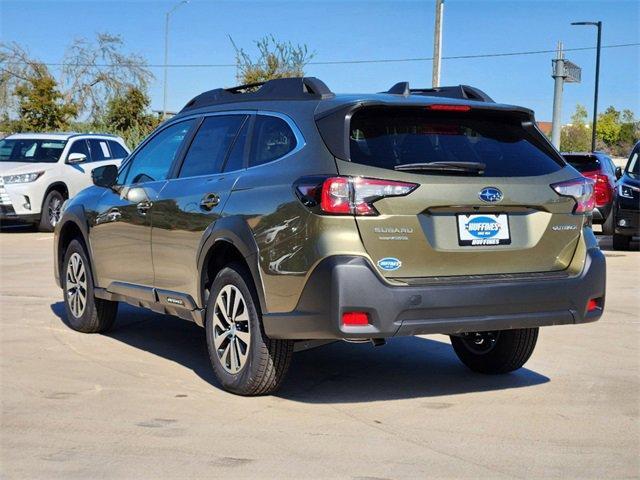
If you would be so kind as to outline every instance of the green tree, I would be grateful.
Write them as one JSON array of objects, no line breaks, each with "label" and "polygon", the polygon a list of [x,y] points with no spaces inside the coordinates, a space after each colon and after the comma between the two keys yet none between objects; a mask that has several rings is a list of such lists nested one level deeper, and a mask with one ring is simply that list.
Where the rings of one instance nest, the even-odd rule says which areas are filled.
[{"label": "green tree", "polygon": [[240,84],[250,84],[268,81],[272,79],[304,76],[304,66],[315,56],[315,52],[309,52],[306,45],[294,45],[290,42],[280,42],[271,34],[255,42],[258,52],[257,58],[253,58],[243,49],[238,47],[230,36],[229,37],[234,48],[236,57],[237,79]]},{"label": "green tree", "polygon": [[602,142],[605,147],[611,147],[619,141],[621,127],[620,120],[620,112],[616,110],[613,106],[609,106],[604,112],[599,115],[596,130],[596,138]]},{"label": "green tree", "polygon": [[114,97],[108,101],[105,117],[105,123],[120,131],[127,130],[136,127],[149,125],[150,121],[147,111],[150,101],[147,95],[141,89],[134,87],[129,87],[123,94]]},{"label": "green tree", "polygon": [[107,129],[118,132],[129,146],[134,147],[158,125],[160,118],[148,113],[148,109],[150,101],[145,92],[139,88],[131,86],[121,94],[114,97],[108,102],[103,122]]},{"label": "green tree", "polygon": [[44,65],[36,65],[33,69],[33,73],[16,86],[14,93],[17,99],[20,119],[17,125],[20,130],[42,131],[53,130],[61,130],[67,128],[70,120],[77,114],[77,107],[72,103],[64,100],[64,96],[59,90],[56,82]]},{"label": "green tree", "polygon": [[571,124],[563,127],[561,131],[561,142],[560,151],[586,151],[590,150],[591,140],[591,128],[587,127],[588,112],[584,106],[578,104],[574,113],[571,118]]}]

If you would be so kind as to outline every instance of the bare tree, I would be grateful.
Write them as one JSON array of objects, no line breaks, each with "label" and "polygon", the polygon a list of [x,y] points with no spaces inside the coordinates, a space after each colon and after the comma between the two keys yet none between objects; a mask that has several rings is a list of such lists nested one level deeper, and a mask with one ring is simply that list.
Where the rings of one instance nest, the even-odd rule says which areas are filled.
[{"label": "bare tree", "polygon": [[63,60],[63,84],[70,100],[78,106],[81,113],[87,113],[94,119],[99,117],[103,112],[108,101],[116,96],[121,95],[131,87],[145,91],[153,77],[144,58],[137,54],[126,54],[121,52],[124,42],[120,36],[99,32],[94,43],[84,39],[76,39],[68,49]]},{"label": "bare tree", "polygon": [[[146,60],[140,55],[123,53],[124,42],[120,36],[100,32],[93,42],[83,39],[76,39],[67,50],[62,63],[62,70],[57,82],[60,86],[65,102],[76,105],[80,116],[85,115],[94,121],[98,121],[110,99],[123,94],[131,88],[135,88],[145,92],[153,76],[147,65]],[[15,94],[17,86],[42,72],[42,68],[49,71],[42,62],[31,57],[28,51],[15,42],[0,43],[0,117],[7,118],[18,110],[17,98]]]},{"label": "bare tree", "polygon": [[7,118],[18,109],[18,101],[14,93],[17,87],[22,83],[28,81],[42,72],[42,64],[30,56],[28,51],[15,42],[0,43],[0,116]]}]

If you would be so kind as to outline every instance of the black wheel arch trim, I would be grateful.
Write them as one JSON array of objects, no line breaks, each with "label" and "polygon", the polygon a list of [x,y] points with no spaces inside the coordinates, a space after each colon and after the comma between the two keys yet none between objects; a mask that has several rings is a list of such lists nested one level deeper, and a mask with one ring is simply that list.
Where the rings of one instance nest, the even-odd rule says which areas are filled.
[{"label": "black wheel arch trim", "polygon": [[266,305],[263,285],[258,262],[258,248],[252,231],[243,216],[228,216],[216,220],[206,231],[200,246],[197,263],[200,280],[200,287],[198,291],[197,305],[204,308],[206,303],[204,292],[204,282],[206,275],[206,263],[209,259],[209,254],[218,242],[227,242],[239,251],[249,268],[256,289],[262,312],[266,313]]},{"label": "black wheel arch trim", "polygon": [[54,274],[56,282],[61,289],[60,268],[64,256],[64,252],[60,251],[60,241],[62,236],[62,232],[72,223],[80,232],[86,249],[94,286],[98,286],[95,269],[93,267],[92,251],[89,238],[89,225],[83,205],[76,204],[69,207],[64,211],[61,220],[55,228],[54,239]]}]

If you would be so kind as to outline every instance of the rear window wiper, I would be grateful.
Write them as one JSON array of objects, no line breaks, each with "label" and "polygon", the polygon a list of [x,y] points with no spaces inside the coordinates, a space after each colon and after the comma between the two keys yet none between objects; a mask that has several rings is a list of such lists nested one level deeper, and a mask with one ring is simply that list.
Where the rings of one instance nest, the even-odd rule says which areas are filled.
[{"label": "rear window wiper", "polygon": [[483,174],[486,168],[486,164],[481,162],[477,162],[435,161],[437,162],[419,163],[414,163],[394,166],[394,170],[399,171],[412,171],[416,172],[425,171],[436,171],[447,172]]}]

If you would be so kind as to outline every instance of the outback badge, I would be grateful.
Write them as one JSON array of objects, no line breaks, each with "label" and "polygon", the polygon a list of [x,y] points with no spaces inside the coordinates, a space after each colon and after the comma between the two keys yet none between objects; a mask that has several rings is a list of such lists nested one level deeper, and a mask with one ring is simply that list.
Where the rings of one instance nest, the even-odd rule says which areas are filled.
[{"label": "outback badge", "polygon": [[503,194],[498,188],[494,187],[484,187],[479,193],[479,198],[483,201],[489,203],[493,203],[500,202],[503,198]]}]

